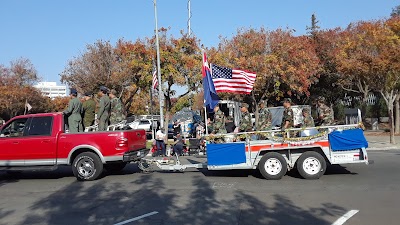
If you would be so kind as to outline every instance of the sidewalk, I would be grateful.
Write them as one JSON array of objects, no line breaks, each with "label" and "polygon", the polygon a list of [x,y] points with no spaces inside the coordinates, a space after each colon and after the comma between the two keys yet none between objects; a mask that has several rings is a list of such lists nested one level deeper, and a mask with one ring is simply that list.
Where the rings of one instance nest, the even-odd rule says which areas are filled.
[{"label": "sidewalk", "polygon": [[365,131],[365,136],[368,142],[369,146],[367,150],[388,150],[399,149],[400,151],[400,136],[395,136],[396,145],[391,144],[390,143],[390,139],[389,134],[385,135],[380,134],[376,132],[370,131]]}]

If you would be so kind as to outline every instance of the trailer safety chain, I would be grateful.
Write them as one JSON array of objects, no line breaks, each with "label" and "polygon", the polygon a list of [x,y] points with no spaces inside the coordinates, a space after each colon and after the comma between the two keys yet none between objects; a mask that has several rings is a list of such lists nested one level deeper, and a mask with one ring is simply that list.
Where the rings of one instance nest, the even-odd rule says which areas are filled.
[{"label": "trailer safety chain", "polygon": [[153,160],[143,159],[141,159],[138,163],[138,168],[144,172],[147,173],[154,171],[153,170],[152,164],[155,162]]}]

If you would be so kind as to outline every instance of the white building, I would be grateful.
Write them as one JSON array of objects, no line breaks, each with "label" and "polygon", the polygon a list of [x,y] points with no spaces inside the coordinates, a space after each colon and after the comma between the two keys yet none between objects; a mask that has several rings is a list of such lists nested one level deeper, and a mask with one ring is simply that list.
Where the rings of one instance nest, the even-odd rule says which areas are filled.
[{"label": "white building", "polygon": [[51,98],[59,97],[63,97],[67,96],[67,87],[64,85],[57,85],[57,83],[55,82],[39,82],[38,84],[34,86],[34,87],[39,89],[43,94]]}]

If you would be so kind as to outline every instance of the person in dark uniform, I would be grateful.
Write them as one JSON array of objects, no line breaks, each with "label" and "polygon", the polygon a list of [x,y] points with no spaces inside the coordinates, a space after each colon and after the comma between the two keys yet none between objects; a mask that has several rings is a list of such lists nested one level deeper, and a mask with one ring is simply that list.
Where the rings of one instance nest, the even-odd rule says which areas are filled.
[{"label": "person in dark uniform", "polygon": [[285,98],[283,102],[284,109],[282,121],[281,125],[281,129],[288,129],[293,127],[294,125],[294,115],[293,111],[291,107],[292,100],[289,98]]},{"label": "person in dark uniform", "polygon": [[227,133],[233,133],[235,129],[234,118],[232,116],[228,116],[225,124],[226,129]]},{"label": "person in dark uniform", "polygon": [[181,134],[181,125],[178,120],[175,120],[173,126],[173,137],[175,141],[176,139],[178,134]]},{"label": "person in dark uniform", "polygon": [[176,137],[176,139],[174,143],[173,144],[173,149],[174,153],[178,155],[179,156],[181,156],[183,152],[184,143],[183,138],[182,138],[180,133],[178,133]]},{"label": "person in dark uniform", "polygon": [[109,119],[110,115],[111,105],[110,99],[108,95],[108,90],[106,87],[102,86],[100,87],[99,96],[101,96],[100,100],[100,104],[98,114],[98,130],[101,131],[105,131],[107,128],[109,124]]},{"label": "person in dark uniform", "polygon": [[84,101],[82,106],[83,108],[83,123],[84,129],[87,127],[94,125],[95,118],[96,102],[93,100],[92,95],[93,95],[92,92],[89,92],[85,93],[84,99],[86,100]]},{"label": "person in dark uniform", "polygon": [[70,133],[83,132],[82,119],[81,114],[82,116],[82,105],[81,101],[77,98],[77,93],[76,89],[71,89],[70,94],[71,98],[68,104],[68,108],[64,111],[63,112],[64,115],[68,116],[68,125],[69,131]]}]

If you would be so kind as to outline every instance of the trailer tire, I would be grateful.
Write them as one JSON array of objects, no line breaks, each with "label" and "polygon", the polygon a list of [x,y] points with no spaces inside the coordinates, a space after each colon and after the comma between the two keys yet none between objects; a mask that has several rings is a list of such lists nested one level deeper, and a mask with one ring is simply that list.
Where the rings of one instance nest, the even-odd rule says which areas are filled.
[{"label": "trailer tire", "polygon": [[305,179],[318,179],[325,173],[327,165],[326,162],[325,158],[319,153],[311,151],[307,151],[302,154],[297,161],[297,169],[300,175]]},{"label": "trailer tire", "polygon": [[258,168],[263,177],[269,180],[278,180],[280,179],[286,174],[287,170],[287,164],[286,160],[281,154],[274,152],[269,152],[264,155],[261,159],[258,165]]},{"label": "trailer tire", "polygon": [[100,159],[98,155],[92,152],[83,152],[78,155],[74,160],[72,166],[73,173],[79,182],[80,181],[92,181],[96,179],[102,174],[103,170],[103,164]]}]

